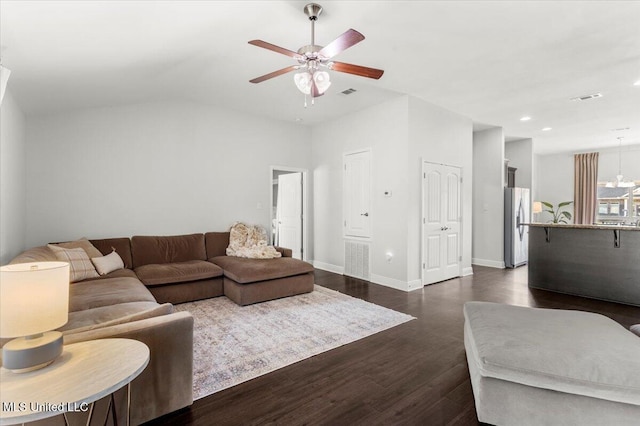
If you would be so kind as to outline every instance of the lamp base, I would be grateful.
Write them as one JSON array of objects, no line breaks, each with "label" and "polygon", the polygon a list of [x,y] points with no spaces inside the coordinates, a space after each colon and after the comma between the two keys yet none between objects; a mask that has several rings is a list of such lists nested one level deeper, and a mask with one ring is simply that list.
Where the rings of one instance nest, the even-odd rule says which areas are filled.
[{"label": "lamp base", "polygon": [[2,365],[3,367],[16,373],[22,373],[39,369],[45,367],[51,363],[62,353],[63,345],[62,333],[55,331],[52,331],[32,336],[18,338],[10,341],[3,346],[2,351]]}]

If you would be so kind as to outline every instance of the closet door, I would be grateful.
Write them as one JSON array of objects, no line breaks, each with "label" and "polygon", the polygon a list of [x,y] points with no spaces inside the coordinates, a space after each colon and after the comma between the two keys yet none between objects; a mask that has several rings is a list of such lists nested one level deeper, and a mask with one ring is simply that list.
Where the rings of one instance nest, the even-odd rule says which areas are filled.
[{"label": "closet door", "polygon": [[371,238],[371,150],[358,151],[360,152],[349,153],[344,155],[344,223],[344,233],[345,237],[354,237]]},{"label": "closet door", "polygon": [[460,205],[461,183],[461,168],[446,165],[423,162],[423,240],[422,244],[423,270],[423,285],[429,284],[449,279],[460,275],[461,254],[461,212]]}]

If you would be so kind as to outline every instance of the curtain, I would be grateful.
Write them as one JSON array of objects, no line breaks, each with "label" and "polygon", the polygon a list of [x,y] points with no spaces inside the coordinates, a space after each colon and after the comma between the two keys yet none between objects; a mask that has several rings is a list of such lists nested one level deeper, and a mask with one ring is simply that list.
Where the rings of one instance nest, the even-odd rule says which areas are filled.
[{"label": "curtain", "polygon": [[576,154],[574,158],[574,224],[590,224],[595,223],[597,203],[597,187],[598,165],[599,152],[594,153]]}]

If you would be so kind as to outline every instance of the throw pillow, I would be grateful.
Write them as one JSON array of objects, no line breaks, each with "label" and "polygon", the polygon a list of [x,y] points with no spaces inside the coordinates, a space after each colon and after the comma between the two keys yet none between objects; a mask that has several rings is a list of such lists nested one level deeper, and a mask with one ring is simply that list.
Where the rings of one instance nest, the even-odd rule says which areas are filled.
[{"label": "throw pillow", "polygon": [[116,270],[124,269],[124,263],[122,259],[114,249],[111,253],[105,256],[96,257],[90,258],[95,267],[97,271],[100,275],[105,275]]},{"label": "throw pillow", "polygon": [[640,324],[637,324],[630,327],[630,330],[637,335],[640,336]]},{"label": "throw pillow", "polygon": [[60,243],[50,244],[62,248],[71,249],[76,248],[80,248],[84,249],[89,258],[104,256],[89,240],[85,238],[81,238],[81,239],[73,241]]},{"label": "throw pillow", "polygon": [[75,282],[84,280],[90,278],[97,278],[99,276],[87,254],[83,248],[76,248],[68,249],[49,244],[48,246],[54,253],[57,259],[61,261],[68,262],[70,265],[70,282]]}]

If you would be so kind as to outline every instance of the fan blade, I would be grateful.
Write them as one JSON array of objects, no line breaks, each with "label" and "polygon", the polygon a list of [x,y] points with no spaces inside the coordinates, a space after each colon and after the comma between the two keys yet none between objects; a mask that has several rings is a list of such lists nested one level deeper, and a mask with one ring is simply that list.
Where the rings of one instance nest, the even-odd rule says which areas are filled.
[{"label": "fan blade", "polygon": [[292,57],[296,59],[305,59],[301,55],[296,52],[283,48],[261,40],[252,40],[248,42],[248,43],[258,47],[261,47],[281,54]]},{"label": "fan blade", "polygon": [[340,62],[332,62],[329,64],[329,68],[335,71],[356,75],[375,79],[379,79],[383,75],[384,71],[379,69],[372,68],[356,65]]},{"label": "fan blade", "polygon": [[290,66],[270,73],[250,80],[251,83],[259,83],[264,81],[292,71],[296,70],[300,67],[298,66]]},{"label": "fan blade", "polygon": [[353,29],[349,29],[344,33],[331,42],[318,52],[318,56],[328,59],[338,54],[361,41],[365,38],[362,34],[357,31]]}]

